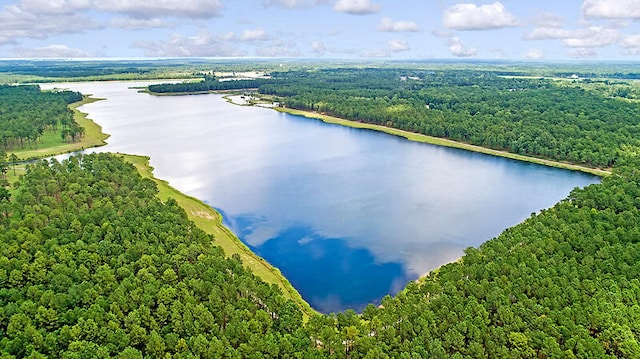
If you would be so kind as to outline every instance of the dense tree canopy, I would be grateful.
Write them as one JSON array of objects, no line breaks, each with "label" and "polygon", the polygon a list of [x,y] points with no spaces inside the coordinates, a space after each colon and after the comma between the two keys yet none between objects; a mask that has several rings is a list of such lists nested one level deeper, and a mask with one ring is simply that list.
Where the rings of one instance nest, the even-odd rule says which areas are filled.
[{"label": "dense tree canopy", "polygon": [[509,152],[601,167],[613,166],[618,157],[622,145],[640,145],[640,107],[626,99],[631,95],[630,87],[619,85],[615,94],[587,90],[578,83],[559,82],[546,79],[504,77],[488,71],[442,71],[383,69],[331,69],[329,70],[273,73],[274,81],[259,87],[261,93],[280,96],[282,105],[296,109],[309,110],[353,120],[388,126],[433,136],[446,138]]},{"label": "dense tree canopy", "polygon": [[37,85],[14,86],[6,85],[0,85],[0,148],[7,151],[28,147],[36,147],[39,140],[46,131],[56,131],[60,133],[63,140],[73,141],[79,136],[84,133],[84,129],[74,121],[72,111],[68,108],[68,104],[82,100],[82,95],[77,92],[66,91],[42,92]]},{"label": "dense tree canopy", "polygon": [[195,81],[175,83],[169,83],[152,85],[148,86],[149,91],[156,93],[184,93],[195,92],[222,91],[229,90],[254,89],[271,81],[268,79],[246,79],[219,81],[215,76],[207,76],[203,81]]},{"label": "dense tree canopy", "polygon": [[133,166],[112,155],[100,154],[72,158],[63,162],[43,161],[29,166],[16,198],[0,211],[0,352],[17,357],[35,356],[62,357],[162,357],[167,353],[181,357],[196,355],[209,358],[244,357],[259,353],[272,357],[310,348],[308,336],[295,335],[301,326],[302,315],[293,303],[284,299],[278,288],[264,283],[243,267],[238,258],[225,258],[221,249],[213,245],[213,239],[193,225],[173,199],[162,204],[155,196],[157,190],[153,181],[141,178]]},{"label": "dense tree canopy", "polygon": [[464,257],[409,285],[394,298],[384,297],[381,307],[368,306],[360,316],[351,310],[335,315],[316,315],[303,326],[301,313],[292,302],[285,300],[276,285],[267,285],[244,268],[238,258],[225,258],[215,241],[192,224],[173,200],[162,203],[157,199],[154,182],[140,177],[133,167],[113,155],[99,154],[30,165],[20,184],[20,191],[11,202],[3,201],[0,216],[0,352],[17,357],[40,354],[52,357],[161,357],[168,353],[178,357],[256,357],[277,358],[300,357],[374,358],[538,358],[611,357],[636,358],[640,353],[640,228],[640,160],[636,155],[621,160],[613,175],[598,184],[574,191],[569,198],[476,248],[468,248]]}]

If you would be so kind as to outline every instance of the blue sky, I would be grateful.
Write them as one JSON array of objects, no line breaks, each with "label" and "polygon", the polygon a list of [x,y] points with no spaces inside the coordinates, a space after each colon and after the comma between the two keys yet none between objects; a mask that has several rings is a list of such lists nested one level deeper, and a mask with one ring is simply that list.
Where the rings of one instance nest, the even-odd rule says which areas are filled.
[{"label": "blue sky", "polygon": [[81,58],[110,57],[114,58],[167,57],[277,57],[343,59],[456,59],[562,60],[583,59],[636,61],[640,58],[640,0],[540,0],[464,1],[436,0],[84,0],[0,0],[0,58]]}]

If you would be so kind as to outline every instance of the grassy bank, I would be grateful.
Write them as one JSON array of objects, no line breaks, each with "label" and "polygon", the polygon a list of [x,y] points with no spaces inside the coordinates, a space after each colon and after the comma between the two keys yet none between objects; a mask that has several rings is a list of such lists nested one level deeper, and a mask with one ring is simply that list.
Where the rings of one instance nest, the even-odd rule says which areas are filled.
[{"label": "grassy bank", "polygon": [[19,149],[11,152],[16,154],[22,160],[48,157],[81,150],[88,148],[102,146],[106,144],[105,140],[110,136],[103,133],[101,126],[86,117],[87,114],[76,110],[79,106],[101,100],[96,98],[85,97],[82,101],[76,102],[68,106],[74,111],[74,120],[85,129],[85,134],[79,141],[69,143],[63,141],[58,131],[49,131],[42,135],[42,143],[39,143],[37,149]]},{"label": "grassy bank", "polygon": [[215,243],[223,248],[227,256],[238,254],[241,258],[244,265],[251,269],[253,273],[261,278],[266,282],[278,285],[286,297],[293,300],[303,312],[306,318],[316,313],[279,271],[262,258],[255,254],[228,229],[222,223],[222,216],[207,204],[193,197],[184,194],[169,185],[166,181],[153,177],[153,168],[149,166],[149,157],[124,155],[125,159],[133,164],[142,176],[153,180],[158,184],[159,196],[163,201],[169,198],[174,198],[186,212],[189,218],[201,229],[215,237]]},{"label": "grassy bank", "polygon": [[277,107],[277,111],[306,117],[320,120],[326,123],[337,124],[354,128],[370,129],[406,138],[411,141],[455,148],[523,161],[533,163],[554,167],[583,172],[599,176],[606,176],[610,174],[610,171],[601,169],[593,168],[566,163],[526,156],[515,154],[509,152],[490,149],[473,145],[411,132],[379,125],[358,122],[352,121],[308,111],[295,110],[287,108]]}]

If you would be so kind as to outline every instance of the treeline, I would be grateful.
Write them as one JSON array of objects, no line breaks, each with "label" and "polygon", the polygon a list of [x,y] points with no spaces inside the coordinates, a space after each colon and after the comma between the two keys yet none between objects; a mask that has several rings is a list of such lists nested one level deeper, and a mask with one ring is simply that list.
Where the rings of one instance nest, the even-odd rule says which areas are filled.
[{"label": "treeline", "polygon": [[[626,100],[587,90],[579,85],[560,85],[552,80],[542,79],[501,77],[490,71],[473,71],[469,70],[445,71],[386,69],[356,69],[350,68],[313,71],[296,71],[273,73],[274,81],[259,87],[261,93],[279,96],[283,106],[297,109],[315,111],[352,120],[377,124],[519,154],[546,158],[598,167],[609,167],[616,163],[622,145],[640,145],[640,106]],[[624,96],[630,95],[625,87]]]},{"label": "treeline", "polygon": [[316,315],[303,325],[301,313],[293,303],[284,299],[278,287],[264,283],[243,267],[238,257],[226,258],[214,239],[197,228],[172,199],[164,203],[157,200],[155,183],[138,175],[133,166],[110,154],[93,154],[62,161],[42,161],[29,166],[20,181],[18,194],[10,201],[0,201],[0,352],[7,357],[137,357],[270,358],[636,358],[640,353],[640,199],[640,159],[637,155],[621,158],[613,174],[599,184],[576,190],[565,200],[476,248],[468,248],[460,261],[445,266],[408,286],[394,298],[385,297],[379,307],[369,305],[360,316],[351,310],[333,315]]},{"label": "treeline", "polygon": [[230,90],[253,89],[270,82],[270,79],[244,79],[220,81],[215,77],[211,76],[207,76],[203,81],[159,84],[148,86],[148,90],[153,93],[181,93],[198,92],[219,91]]},{"label": "treeline", "polygon": [[13,60],[11,61],[0,61],[0,72],[23,75],[28,75],[49,78],[60,78],[91,77],[124,74],[147,74],[151,72],[154,65],[153,62],[124,62],[102,61],[71,61],[49,60]]},{"label": "treeline", "polygon": [[313,349],[309,337],[302,332],[302,314],[292,302],[285,299],[277,286],[264,283],[242,266],[239,257],[225,258],[223,251],[213,244],[214,239],[195,226],[173,199],[163,203],[156,197],[157,189],[153,181],[141,177],[132,165],[111,154],[93,154],[62,161],[42,161],[29,166],[21,179],[19,192],[11,202],[0,201],[0,352],[2,357],[127,358],[163,358],[168,354],[178,358],[199,357],[207,358],[294,357],[294,353]]},{"label": "treeline", "polygon": [[58,131],[64,141],[74,141],[84,134],[84,129],[74,121],[73,112],[67,107],[71,103],[82,100],[82,95],[78,92],[66,91],[42,92],[37,85],[14,86],[8,85],[0,85],[0,145],[3,150],[10,151],[27,147],[37,147],[38,142],[46,131]]}]

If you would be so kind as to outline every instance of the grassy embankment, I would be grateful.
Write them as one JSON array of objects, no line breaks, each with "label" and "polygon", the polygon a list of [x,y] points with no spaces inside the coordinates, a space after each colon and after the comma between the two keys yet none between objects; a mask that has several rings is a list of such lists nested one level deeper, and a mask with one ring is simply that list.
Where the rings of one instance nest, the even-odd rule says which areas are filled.
[{"label": "grassy embankment", "polygon": [[463,143],[451,140],[434,137],[393,128],[384,126],[353,121],[343,119],[313,112],[277,107],[277,111],[305,117],[320,120],[326,123],[336,124],[355,128],[368,129],[387,133],[393,135],[403,137],[411,141],[455,148],[497,156],[533,163],[554,167],[583,172],[599,176],[606,176],[612,173],[608,170],[587,167],[573,164],[514,154],[509,152],[490,149],[479,146]]},{"label": "grassy embankment", "polygon": [[281,289],[286,297],[294,301],[307,317],[316,313],[281,273],[280,271],[272,266],[265,260],[254,253],[227,228],[222,223],[222,216],[210,206],[195,198],[184,194],[169,185],[166,181],[153,177],[153,169],[149,164],[149,157],[130,155],[123,155],[126,161],[131,162],[142,176],[154,180],[158,186],[160,199],[164,201],[169,198],[174,198],[186,212],[189,218],[201,229],[215,237],[215,243],[223,248],[227,256],[238,254],[241,258],[244,265],[251,269],[253,273],[268,283],[277,284]]},{"label": "grassy embankment", "polygon": [[77,110],[78,106],[102,100],[98,98],[85,97],[82,101],[76,102],[68,106],[74,111],[74,120],[81,126],[85,128],[85,134],[78,142],[64,142],[60,136],[59,131],[48,131],[42,135],[42,140],[35,149],[19,149],[11,152],[16,154],[21,160],[49,157],[61,154],[82,150],[88,148],[102,146],[106,144],[105,140],[110,136],[102,133],[102,129],[99,125],[87,118],[87,114]]}]

